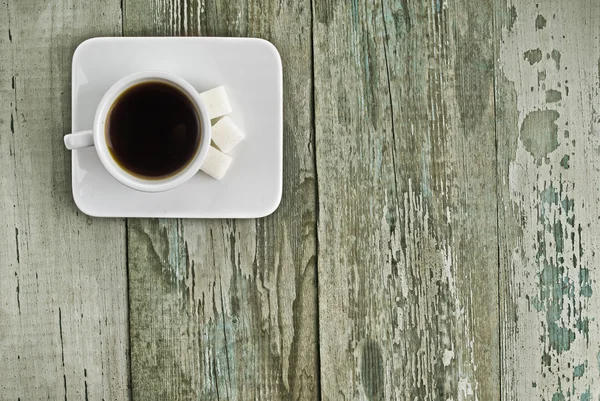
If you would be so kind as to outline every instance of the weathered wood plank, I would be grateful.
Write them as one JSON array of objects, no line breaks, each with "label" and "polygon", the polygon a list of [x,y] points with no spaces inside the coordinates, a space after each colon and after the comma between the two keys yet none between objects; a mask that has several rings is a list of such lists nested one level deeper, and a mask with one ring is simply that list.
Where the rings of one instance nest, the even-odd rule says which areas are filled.
[{"label": "weathered wood plank", "polygon": [[285,161],[284,196],[280,208],[270,217],[258,220],[195,221],[191,220],[133,220],[129,222],[129,234],[132,359],[132,393],[135,400],[158,399],[318,399],[316,288],[315,183],[312,132],[310,6],[308,1],[277,1],[273,0],[224,2],[125,0],[125,34],[256,36],[271,40],[282,54],[284,73]]},{"label": "weathered wood plank", "polygon": [[600,196],[600,159],[599,155],[600,109],[600,6],[597,1],[541,1],[516,0],[497,2],[496,20],[499,64],[496,71],[499,205],[501,271],[502,361],[502,394],[504,400],[597,400],[600,396],[599,364],[600,350],[600,299],[594,286],[600,277],[598,207]]},{"label": "weathered wood plank", "polygon": [[76,399],[107,400],[126,399],[128,395],[128,353],[125,228],[123,220],[100,220],[88,218],[77,211],[71,196],[70,155],[63,147],[62,136],[69,131],[71,116],[70,84],[71,58],[76,45],[91,36],[120,34],[120,8],[118,0],[96,3],[74,0],[50,1],[45,2],[5,0],[0,3],[0,364],[0,398],[4,400]]},{"label": "weathered wood plank", "polygon": [[444,1],[419,2],[358,0],[315,2],[315,85],[316,145],[319,201],[318,256],[319,300],[322,396],[324,400],[385,399],[410,400],[491,400],[499,398],[499,363],[497,286],[498,268],[496,221],[496,172],[494,136],[492,2]]}]

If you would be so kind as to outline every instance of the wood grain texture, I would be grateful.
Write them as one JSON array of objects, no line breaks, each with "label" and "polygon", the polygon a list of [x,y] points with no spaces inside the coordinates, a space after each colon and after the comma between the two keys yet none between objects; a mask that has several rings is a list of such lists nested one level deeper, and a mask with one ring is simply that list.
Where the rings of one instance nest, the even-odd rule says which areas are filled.
[{"label": "wood grain texture", "polygon": [[132,394],[134,400],[241,399],[318,399],[316,290],[315,178],[313,152],[310,6],[308,1],[260,1],[218,2],[125,0],[125,35],[151,34],[168,35],[252,36],[271,40],[281,53],[284,72],[284,194],[281,206],[272,216],[257,220],[129,220],[129,233],[132,364]]},{"label": "wood grain texture", "polygon": [[[600,226],[600,5],[594,0],[483,0],[479,1],[337,0],[106,0],[99,3],[81,0],[0,0],[0,399],[201,400],[503,400],[588,401],[600,399],[600,303],[597,293]],[[70,130],[70,67],[73,49],[87,37],[121,35],[259,36],[273,41],[282,55],[284,74],[284,199],[277,213],[260,220],[96,220],[77,212],[70,193],[70,155],[62,148],[62,135]],[[132,389],[129,394],[126,264],[129,276]]]},{"label": "wood grain texture", "polygon": [[504,400],[597,400],[600,396],[600,322],[598,318],[600,299],[596,288],[600,276],[599,259],[600,143],[600,76],[600,5],[595,1],[516,1],[497,3],[496,24],[499,41],[496,77],[498,139],[500,252],[501,257],[502,377],[502,394]]},{"label": "wood grain texture", "polygon": [[315,2],[314,13],[315,26],[314,37],[316,145],[319,202],[318,257],[321,372],[323,400],[491,400],[500,398],[497,287],[498,268],[496,218],[496,172],[494,136],[492,2],[442,1],[419,2],[358,0]]},{"label": "wood grain texture", "polygon": [[72,200],[70,154],[64,148],[62,136],[70,130],[71,115],[70,84],[71,58],[76,45],[91,36],[116,34],[120,32],[120,8],[118,0],[94,3],[75,0],[31,1],[3,0],[0,6],[0,400],[122,400],[128,397],[128,354],[125,228],[124,221],[91,219],[78,212]]}]

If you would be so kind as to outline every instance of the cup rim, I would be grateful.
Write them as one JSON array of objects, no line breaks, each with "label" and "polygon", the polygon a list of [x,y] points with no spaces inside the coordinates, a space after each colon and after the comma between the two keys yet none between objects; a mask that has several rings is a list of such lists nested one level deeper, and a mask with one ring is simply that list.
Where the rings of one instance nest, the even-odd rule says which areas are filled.
[{"label": "cup rim", "polygon": [[[207,110],[196,89],[184,79],[167,72],[151,70],[145,70],[128,75],[113,84],[104,95],[99,104],[95,114],[93,130],[94,144],[99,157],[103,165],[111,175],[121,183],[133,189],[145,192],[160,192],[172,189],[191,179],[200,169],[206,157],[211,141],[211,129],[210,120]],[[154,81],[163,81],[175,86],[189,96],[197,110],[200,118],[201,140],[193,159],[180,171],[168,177],[156,179],[145,179],[132,174],[119,165],[111,155],[107,143],[105,129],[108,115],[114,103],[123,92],[140,83]]]}]

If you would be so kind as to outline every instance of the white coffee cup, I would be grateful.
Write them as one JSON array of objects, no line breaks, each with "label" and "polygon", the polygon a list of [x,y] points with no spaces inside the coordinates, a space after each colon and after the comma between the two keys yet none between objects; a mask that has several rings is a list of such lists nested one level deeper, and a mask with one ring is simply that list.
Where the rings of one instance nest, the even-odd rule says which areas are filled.
[{"label": "white coffee cup", "polygon": [[[172,189],[182,184],[194,176],[200,169],[205,159],[211,143],[211,130],[210,119],[206,109],[198,93],[193,86],[183,79],[173,74],[157,71],[143,71],[126,76],[114,84],[105,94],[97,107],[92,130],[72,133],[64,137],[65,146],[70,150],[94,146],[103,165],[112,176],[123,184],[133,189],[146,192],[158,192]],[[120,166],[111,155],[108,145],[105,130],[107,119],[114,103],[124,91],[135,85],[145,82],[156,82],[156,81],[168,83],[178,88],[189,97],[195,107],[199,117],[201,133],[200,143],[196,152],[189,163],[180,171],[170,176],[159,179],[146,179],[132,174]]]}]

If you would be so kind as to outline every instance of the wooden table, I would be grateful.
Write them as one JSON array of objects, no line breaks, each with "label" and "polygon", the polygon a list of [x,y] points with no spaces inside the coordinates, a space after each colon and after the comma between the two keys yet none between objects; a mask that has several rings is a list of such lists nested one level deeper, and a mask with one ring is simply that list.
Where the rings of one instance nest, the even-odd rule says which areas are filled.
[{"label": "wooden table", "polygon": [[[600,88],[600,3],[596,0],[380,0],[0,0],[0,400],[382,400],[598,400],[600,395]],[[70,62],[75,47],[89,37],[125,35],[190,35],[262,37],[274,42],[282,55],[284,72],[284,198],[275,214],[260,220],[216,220],[93,219],[77,211],[70,192],[70,153],[63,148],[62,136],[70,130]]]}]

